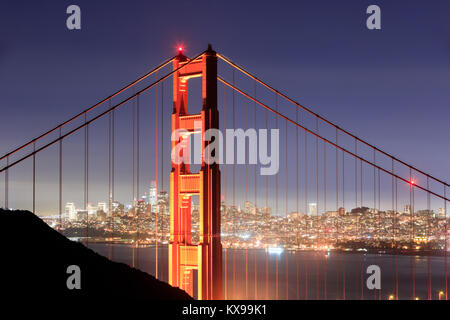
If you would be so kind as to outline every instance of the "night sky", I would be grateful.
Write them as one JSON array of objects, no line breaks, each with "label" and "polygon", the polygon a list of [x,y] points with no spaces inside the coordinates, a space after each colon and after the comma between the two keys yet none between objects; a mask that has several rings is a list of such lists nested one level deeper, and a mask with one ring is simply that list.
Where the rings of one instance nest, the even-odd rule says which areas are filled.
[{"label": "night sky", "polygon": [[[208,44],[291,97],[347,130],[401,159],[445,181],[450,182],[450,19],[450,2],[446,0],[424,1],[366,1],[362,0],[340,1],[201,1],[82,1],[37,1],[5,0],[0,4],[0,151],[2,155],[109,95],[176,53],[176,46],[183,43],[186,55],[192,56],[204,50]],[[71,31],[66,28],[66,7],[71,4],[80,5],[82,15],[81,30]],[[15,186],[20,194],[11,199],[15,207],[28,206],[22,198],[29,199],[29,183],[24,175],[17,174]],[[374,3],[381,7],[382,30],[366,29],[366,7]],[[124,162],[129,158],[130,143],[119,139],[117,147]],[[50,204],[56,197],[42,192],[42,211],[56,207]],[[56,173],[49,177],[42,175],[39,179],[40,186],[52,186]],[[76,201],[80,207],[81,196],[69,196],[67,191],[63,202]],[[82,185],[82,173],[74,174],[70,184]],[[166,120],[169,125],[170,93],[166,92]],[[153,126],[150,110],[147,118],[141,122],[143,128]],[[152,177],[151,173],[142,180],[142,190],[146,190]],[[64,150],[81,148],[81,139]],[[92,201],[105,201],[106,197],[92,195]],[[117,179],[129,184],[129,179],[118,174]],[[143,151],[142,156],[151,155],[151,151]],[[116,191],[125,203],[126,197]]]}]

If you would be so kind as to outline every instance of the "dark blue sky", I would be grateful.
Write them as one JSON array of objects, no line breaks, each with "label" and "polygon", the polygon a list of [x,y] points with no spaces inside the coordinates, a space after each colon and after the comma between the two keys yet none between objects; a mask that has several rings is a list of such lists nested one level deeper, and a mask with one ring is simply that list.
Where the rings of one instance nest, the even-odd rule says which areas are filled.
[{"label": "dark blue sky", "polygon": [[[181,42],[186,46],[186,55],[193,55],[205,49],[210,42],[216,50],[226,55],[311,109],[384,150],[446,181],[450,181],[450,21],[448,17],[450,2],[446,0],[414,1],[224,1],[83,1],[37,1],[5,0],[0,6],[0,154],[4,153],[98,101],[174,54],[174,47]],[[82,14],[82,30],[69,32],[66,27],[66,7],[71,4],[80,5]],[[366,7],[371,4],[380,5],[382,12],[382,30],[372,31],[366,28]]]}]

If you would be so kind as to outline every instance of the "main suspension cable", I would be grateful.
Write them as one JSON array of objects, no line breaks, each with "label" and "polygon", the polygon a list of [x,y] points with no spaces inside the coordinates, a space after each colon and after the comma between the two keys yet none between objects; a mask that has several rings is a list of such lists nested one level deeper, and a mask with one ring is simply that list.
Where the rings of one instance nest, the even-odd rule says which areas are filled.
[{"label": "main suspension cable", "polygon": [[163,68],[170,63],[176,58],[172,57],[134,81],[102,100],[90,107],[81,112],[68,120],[61,123],[52,129],[46,132],[35,138],[0,157],[0,161],[9,156],[30,145],[34,143],[53,132],[63,127],[73,121],[84,115],[94,109],[106,102],[107,102],[124,91],[142,81],[154,73]]},{"label": "main suspension cable", "polygon": [[367,142],[347,131],[341,128],[335,124],[304,106],[292,99],[261,80],[254,75],[247,71],[242,67],[239,66],[228,58],[217,52],[217,56],[225,62],[259,83],[268,89],[274,92],[290,102],[294,104],[298,107],[304,110],[328,124],[351,137],[373,149],[382,154],[393,159],[401,164],[413,169],[418,172],[438,182],[443,184],[448,187],[450,187],[449,183],[447,183],[431,175],[426,173],[407,163],[386,152]]},{"label": "main suspension cable", "polygon": [[[352,156],[357,158],[363,162],[368,164],[390,175],[393,175],[390,171],[383,168],[363,158],[327,139],[321,136],[319,136],[313,131],[298,123],[263,103],[256,99],[254,99],[249,95],[243,91],[236,87],[231,84],[219,76],[218,75],[218,80],[233,89],[240,93],[249,99],[254,100],[256,103],[274,113],[280,117],[295,125],[299,127],[305,131],[315,136],[336,148],[337,148]],[[422,190],[428,192],[436,197],[450,201],[450,199],[447,198],[423,187],[415,183],[414,187]],[[396,178],[408,184],[412,183],[411,182],[395,174],[394,175]]]},{"label": "main suspension cable", "polygon": [[[156,81],[142,89],[137,92],[114,106],[99,114],[75,128],[48,143],[34,151],[9,164],[7,161],[7,165],[0,169],[0,173],[30,157],[34,154],[42,151],[60,140],[65,138],[69,136],[105,115],[114,110],[125,104],[139,95],[145,92],[154,86],[160,83],[165,80],[176,72],[190,64],[193,61],[205,53],[203,52],[194,58],[189,61],[178,68],[170,72]],[[6,157],[8,161],[9,156],[3,156],[0,160]],[[37,137],[29,143],[32,143],[38,139]],[[85,114],[86,113],[81,113],[80,116]],[[55,129],[56,131],[61,125]]]}]

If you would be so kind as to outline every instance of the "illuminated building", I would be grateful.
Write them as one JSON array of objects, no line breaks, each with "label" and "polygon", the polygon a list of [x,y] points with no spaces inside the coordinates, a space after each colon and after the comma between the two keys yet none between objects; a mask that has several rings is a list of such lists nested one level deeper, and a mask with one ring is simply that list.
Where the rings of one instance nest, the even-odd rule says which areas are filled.
[{"label": "illuminated building", "polygon": [[148,201],[151,207],[151,212],[154,213],[156,212],[157,200],[157,192],[156,181],[154,180],[152,180],[150,186],[149,192]]},{"label": "illuminated building", "polygon": [[404,207],[404,211],[402,211],[406,214],[410,214],[411,212],[411,205],[405,205]]},{"label": "illuminated building", "polygon": [[108,207],[106,202],[98,202],[97,209],[98,212],[100,210],[106,213],[108,213]]},{"label": "illuminated building", "polygon": [[79,221],[83,221],[88,219],[88,211],[86,210],[78,210],[77,213],[77,220]]},{"label": "illuminated building", "polygon": [[317,203],[309,203],[308,206],[308,215],[313,216],[313,215],[317,215]]},{"label": "illuminated building", "polygon": [[67,203],[65,207],[65,211],[67,219],[71,220],[69,221],[73,221],[77,220],[77,212],[74,203],[70,202],[71,203]]},{"label": "illuminated building", "polygon": [[88,214],[91,215],[96,214],[97,210],[97,207],[92,205],[92,203],[88,203],[87,210]]}]

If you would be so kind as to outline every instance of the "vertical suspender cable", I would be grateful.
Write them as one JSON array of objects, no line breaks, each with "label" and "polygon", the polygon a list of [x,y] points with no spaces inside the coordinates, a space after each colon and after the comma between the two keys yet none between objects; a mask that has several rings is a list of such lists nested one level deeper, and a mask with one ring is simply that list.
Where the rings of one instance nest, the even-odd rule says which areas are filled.
[{"label": "vertical suspender cable", "polygon": [[[319,141],[317,137],[316,136],[315,154],[316,162],[315,166],[316,176],[316,218],[315,224],[316,238],[316,250],[320,249],[319,248],[319,239],[320,233],[318,229],[319,225],[319,169]],[[315,259],[316,263],[316,299],[319,300],[319,282],[320,270],[319,261],[317,255]],[[319,124],[317,116],[316,119],[316,133],[319,134]]]},{"label": "vertical suspender cable", "polygon": [[[228,269],[227,252],[227,248],[229,244],[229,237],[227,227],[228,226],[227,219],[228,214],[227,209],[227,203],[228,199],[227,194],[228,189],[227,188],[227,167],[225,159],[226,159],[226,148],[224,148],[224,153],[223,160],[224,166],[224,180],[223,178],[224,184],[224,211],[223,215],[225,219],[224,218],[225,231],[227,242],[227,244],[224,249],[224,278],[225,276],[224,285],[224,299],[228,301]],[[226,87],[227,86],[223,85],[223,102],[224,118],[223,116],[224,124],[224,132],[226,132],[227,126],[226,120],[227,116],[226,101]],[[226,133],[224,136],[224,144],[226,147]]]},{"label": "vertical suspender cable", "polygon": [[[430,253],[430,249],[431,247],[429,241],[427,241],[427,248],[428,253],[427,258],[427,282],[428,296],[428,300],[431,300],[431,268]],[[430,194],[431,193],[427,192],[427,225],[426,230],[427,240],[430,238],[430,232],[429,234],[430,228]],[[427,175],[427,190],[429,190],[429,178]]]},{"label": "vertical suspender cable", "polygon": [[[310,232],[308,224],[311,219],[311,218],[308,214],[308,163],[307,140],[307,133],[308,132],[304,131],[304,136],[305,164],[305,211],[306,215],[305,226],[305,232],[307,236],[307,239],[310,239],[309,238],[309,234]],[[309,260],[305,259],[305,300],[308,300],[309,295],[308,294],[309,287],[308,270],[308,261]],[[304,114],[303,120],[306,124],[306,118]],[[308,245],[310,245],[309,241],[307,240],[307,246]]]},{"label": "vertical suspender cable", "polygon": [[[326,149],[326,144],[327,143],[323,142],[324,150],[323,148],[324,160],[324,186],[323,184],[324,192],[324,212],[326,215],[327,209],[327,172],[326,167],[327,169]],[[327,257],[324,262],[324,299],[327,300]],[[328,241],[328,236],[327,239]]]},{"label": "vertical suspender cable", "polygon": [[[233,249],[233,299],[236,299],[236,253],[236,249]],[[232,125],[234,130],[236,128],[235,121],[235,105],[234,100],[235,94],[235,90],[232,90]],[[232,187],[233,193],[233,211],[237,210],[236,209],[235,194],[236,194],[235,189],[235,166],[233,166],[233,189]],[[233,67],[232,74],[233,84],[234,86],[234,80],[235,74],[234,69]],[[234,237],[236,234],[236,227],[235,225],[233,232],[234,230]]]},{"label": "vertical suspender cable", "polygon": [[[355,178],[354,176],[355,188],[355,208],[358,208],[358,185],[357,180],[358,182],[357,163],[357,159],[355,156],[354,161],[355,159],[354,166],[354,172]],[[355,300],[356,298],[359,287],[358,283],[359,279],[359,274],[362,272],[361,267],[361,260],[362,258],[360,254],[359,257],[359,269],[360,267],[359,273],[356,273],[355,290]],[[361,241],[361,234],[360,230],[361,226],[360,216],[357,216],[357,229],[356,234],[358,238],[358,241]],[[354,139],[354,152],[356,156],[358,153],[358,148],[357,141],[358,140]],[[362,209],[362,204],[361,207]]]},{"label": "vertical suspender cable", "polygon": [[[265,299],[268,300],[269,298],[269,275],[268,256],[268,252],[269,251],[265,250],[266,274],[266,278],[265,295]],[[268,190],[268,186],[269,182],[268,176],[267,174],[265,178],[266,190],[266,194],[265,196],[266,200],[265,202],[266,228],[269,224],[268,220],[269,218],[269,213],[268,206],[269,208],[268,200],[269,194]],[[266,128],[268,128],[268,111],[266,108],[265,116]]]},{"label": "vertical suspender cable", "polygon": [[[132,238],[132,267],[135,268],[135,240],[136,242],[135,235],[135,219],[137,207],[136,205],[135,188],[135,98],[132,101],[132,119],[131,123],[132,135],[132,158],[131,156],[132,164],[132,193],[131,206],[133,211],[132,222],[132,233],[133,231]],[[135,88],[133,85],[133,96],[135,93]]]},{"label": "vertical suspender cable", "polygon": [[139,195],[140,189],[139,191],[140,183],[140,110],[139,101],[140,97],[139,94],[136,98],[136,196],[139,200]]},{"label": "vertical suspender cable", "polygon": [[35,151],[36,149],[35,142],[33,142],[33,162],[32,181],[33,186],[32,193],[32,212],[36,214],[36,156]]},{"label": "vertical suspender cable", "polygon": [[[155,252],[155,276],[157,280],[159,277],[159,270],[158,255],[159,251],[158,244],[158,216],[160,208],[158,201],[159,190],[158,163],[158,146],[159,140],[158,136],[159,130],[158,126],[159,122],[159,118],[158,111],[159,107],[158,96],[158,87],[156,87],[155,92],[155,100],[156,98],[155,105],[155,171],[156,197],[155,220],[154,230]],[[158,72],[156,72],[156,78],[158,78]]]},{"label": "vertical suspender cable", "polygon": [[[397,214],[398,216],[398,180],[399,179],[395,178],[395,215],[396,227],[398,227]],[[397,247],[398,247],[396,242],[396,244],[396,254],[395,273],[395,277],[396,281],[395,288],[395,295],[397,301],[398,299],[398,266]]]},{"label": "vertical suspender cable", "polygon": [[[409,210],[410,216],[410,251],[412,254],[413,250],[414,230],[413,212],[413,191],[412,176],[411,167],[410,170],[410,184],[409,182],[410,188],[410,206]],[[412,284],[412,299],[415,299],[415,291],[414,262],[414,258],[411,254],[410,261],[411,282]]]},{"label": "vertical suspender cable", "polygon": [[[86,125],[86,144],[85,142],[86,150],[86,206],[89,207],[88,205],[89,201],[89,125]],[[89,210],[88,212],[87,227],[89,233]],[[86,240],[89,241],[89,238]],[[87,116],[87,114],[84,115]],[[85,120],[87,119],[86,117]]]},{"label": "vertical suspender cable", "polygon": [[[391,246],[395,246],[395,217],[394,213],[395,211],[394,205],[395,207],[394,200],[394,178],[393,173],[394,175],[394,161],[395,160],[391,159],[391,174],[392,172],[391,179],[391,187],[392,195],[391,193],[392,199],[391,208],[392,212],[391,215],[392,235]],[[395,293],[395,269],[396,257],[397,251],[396,253],[396,248],[394,247],[394,259],[392,273],[392,277],[393,281],[392,283],[392,287]]]},{"label": "vertical suspender cable", "polygon": [[[62,228],[62,139],[61,139],[59,141],[59,187],[59,197],[58,201],[59,207],[59,225],[60,231]],[[59,137],[61,138],[61,128],[59,130]]]},{"label": "vertical suspender cable", "polygon": [[[299,133],[298,126],[296,126],[296,212],[298,216],[299,214]],[[299,239],[299,233],[297,229],[296,242],[297,240],[296,261],[296,287],[297,291],[296,298],[298,300],[300,299],[300,295],[299,272],[299,259],[298,255]],[[300,122],[299,121],[298,112],[299,114],[299,110],[300,109],[296,108],[296,123]],[[301,225],[297,224],[297,228],[301,227],[299,226]]]},{"label": "vertical suspender cable", "polygon": [[[115,108],[112,112],[111,117],[111,203],[114,204],[115,198]],[[112,222],[112,231],[114,235],[115,229],[115,222],[113,217]],[[114,257],[114,245],[112,248],[111,255],[111,259],[115,258]],[[110,103],[111,105],[111,101],[110,99]],[[114,210],[113,208],[113,212],[114,214]]]},{"label": "vertical suspender cable", "polygon": [[161,139],[161,160],[160,158],[161,166],[161,191],[164,191],[164,113],[163,98],[164,90],[163,85],[164,87],[164,82],[161,82],[161,135],[160,133]]},{"label": "vertical suspender cable", "polygon": [[[257,267],[256,254],[256,250],[254,250],[254,299],[256,300],[258,299],[257,274]],[[255,164],[254,169],[254,199],[255,205],[254,203],[255,209],[255,216],[257,213],[257,167]],[[256,108],[257,110],[256,102],[254,102],[254,127],[256,131]],[[254,83],[254,97],[256,100],[256,80]],[[256,220],[256,215],[255,218]]]},{"label": "vertical suspender cable", "polygon": [[[285,186],[286,184],[285,197],[285,222],[287,225],[288,219],[288,189],[289,191],[288,182],[288,123],[289,122],[285,121],[285,154],[286,176]],[[290,299],[289,298],[288,290],[289,288],[289,273],[288,269],[289,261],[289,249],[288,251],[289,243],[289,236],[288,238],[289,233],[287,229],[286,232],[286,236],[285,240],[286,250],[285,249],[286,255],[286,263],[285,261],[286,267],[286,274],[285,278],[286,282],[286,300]],[[255,107],[256,109],[256,104]]]},{"label": "vertical suspender cable", "polygon": [[[374,165],[373,168],[373,202],[374,200],[373,207],[373,215],[377,214],[376,195],[376,169]],[[376,227],[376,238],[378,242],[379,244],[380,242],[380,227],[379,220],[377,220]],[[376,151],[377,150],[373,149],[373,162],[375,165],[376,161]],[[377,293],[377,289],[373,289],[374,295],[374,299],[376,300],[378,295]],[[377,253],[375,260],[377,265],[379,265],[378,262],[378,255]]]},{"label": "vertical suspender cable", "polygon": [[[414,183],[412,186],[412,205],[411,210],[413,222],[412,220],[412,243],[414,243],[415,235],[415,196]],[[415,258],[412,259],[413,267],[412,273],[413,281],[413,296],[416,297],[416,277],[415,272],[416,267],[415,262]]]},{"label": "vertical suspender cable", "polygon": [[[444,270],[445,290],[445,300],[448,300],[448,293],[447,268],[447,264],[448,236],[448,229],[447,208],[447,202],[448,201],[444,200],[444,210],[445,226],[444,230],[445,234],[444,241],[445,241],[444,248]],[[446,187],[444,184],[444,198],[446,198]]]},{"label": "vertical suspender cable", "polygon": [[[85,159],[84,160],[84,171],[85,169],[84,176],[84,208],[87,214],[86,215],[86,246],[88,246],[89,228],[89,221],[88,200],[88,125],[86,125],[85,128],[85,137],[84,148],[85,146],[84,155]],[[87,114],[85,114],[84,121],[87,122]]]},{"label": "vertical suspender cable", "polygon": [[[140,112],[139,101],[140,97],[139,94],[136,98],[136,152],[136,197],[139,198],[139,186],[140,182],[139,178],[140,172]],[[139,265],[139,248],[138,246],[136,253],[136,261],[138,267]],[[137,226],[137,240],[139,244],[139,223]]]},{"label": "vertical suspender cable", "polygon": [[[8,210],[9,208],[8,200],[9,196],[8,191],[9,193],[9,178],[8,176],[9,168],[5,170],[5,209]],[[7,156],[6,159],[6,165],[8,168],[9,164],[9,156]]]},{"label": "vertical suspender cable", "polygon": [[[160,174],[161,180],[161,190],[164,191],[164,176],[165,178],[164,169],[164,117],[164,82],[161,82],[161,99],[160,97],[161,105],[161,176]],[[161,268],[161,279],[164,279],[164,268]],[[159,251],[159,233],[157,233],[157,237],[158,249]],[[157,225],[158,231],[159,229],[159,225]],[[158,218],[158,224],[159,222],[159,216]]]},{"label": "vertical suspender cable", "polygon": [[[344,215],[346,214],[345,205],[345,166],[344,157],[344,153],[342,150],[342,206]],[[346,274],[345,255],[343,255],[342,265],[343,279],[343,300],[346,300]]]},{"label": "vertical suspender cable", "polygon": [[[112,116],[111,112],[109,113],[108,114],[108,207],[109,223],[109,227],[111,231],[112,229],[112,225],[111,221],[113,220],[112,213],[111,189],[111,124]],[[112,260],[111,253],[111,245],[112,244],[108,243],[108,259]]]},{"label": "vertical suspender cable", "polygon": [[396,193],[395,186],[396,188],[396,180],[394,177],[394,159],[392,159],[392,170],[391,168],[392,176],[392,244],[394,247],[394,253],[393,274],[393,287],[395,300],[397,300],[398,299],[396,287],[397,277],[397,250],[396,229],[397,225],[396,220],[397,216],[396,211],[395,199]]},{"label": "vertical suspender cable", "polygon": [[[248,250],[246,246],[245,251],[245,295],[247,301],[248,299]],[[248,165],[246,160],[245,163],[245,200],[244,209],[247,205],[248,201]],[[247,101],[245,101],[244,104],[244,130],[247,130]],[[246,232],[249,232],[248,227],[249,219],[247,210],[245,210],[245,228]],[[233,96],[233,108],[234,106],[234,94]],[[234,77],[233,80],[234,82]]]},{"label": "vertical suspender cable", "polygon": [[[268,300],[269,298],[269,274],[268,255],[268,251],[266,248],[265,252],[266,272],[266,276],[265,295],[265,299]],[[266,228],[269,224],[269,212],[268,207],[269,209],[268,199],[269,195],[268,186],[269,182],[268,175],[266,175],[266,197],[265,195],[266,201],[265,209],[266,221]],[[268,111],[266,108],[265,116],[265,120],[266,126],[264,127],[268,128]]]},{"label": "vertical suspender cable", "polygon": [[[338,243],[340,227],[339,229],[339,220],[340,222],[339,215],[339,181],[338,160],[338,150],[336,147],[336,156],[335,154],[336,161],[335,166],[336,164],[336,210],[337,214],[336,219],[336,224],[335,228],[336,232],[336,242]],[[337,289],[336,299],[339,299],[340,293],[339,295],[340,290],[339,281],[339,256],[337,253],[336,258],[336,291]],[[335,135],[336,145],[338,145],[338,130],[336,129]]]},{"label": "vertical suspender cable", "polygon": [[[377,169],[378,181],[378,218],[379,222],[378,223],[380,227],[380,233],[382,230],[381,213],[381,200],[380,202],[381,189],[380,184],[381,186],[380,179],[380,171],[381,170]],[[378,299],[381,300],[381,293],[382,289],[380,288],[378,291]],[[383,234],[379,235],[382,236],[382,235]]]},{"label": "vertical suspender cable", "polygon": [[[363,171],[362,160],[360,160],[360,196],[361,214],[361,218],[363,218],[363,215],[366,213],[362,211],[363,209]],[[364,287],[363,272],[363,268],[364,260],[365,259],[361,258],[360,271],[360,279],[361,295],[360,299],[363,300],[364,300]]]},{"label": "vertical suspender cable", "polygon": [[[354,160],[355,160],[354,164],[355,170],[354,169],[355,179],[355,208],[359,207],[358,206],[358,195],[357,178],[357,159],[355,156]],[[358,153],[357,142],[356,138],[354,141],[355,151],[354,151],[357,156]]]},{"label": "vertical suspender cable", "polygon": [[[278,203],[278,173],[276,176],[276,204],[275,206],[276,208],[275,212],[276,210],[277,219],[279,218]],[[278,255],[276,255],[276,300],[278,300]],[[279,96],[275,95],[275,110],[278,111],[278,97]],[[279,117],[275,116],[275,122],[276,122],[275,126],[278,131],[278,118]],[[277,233],[280,234],[280,228],[278,223],[277,226]]]}]

